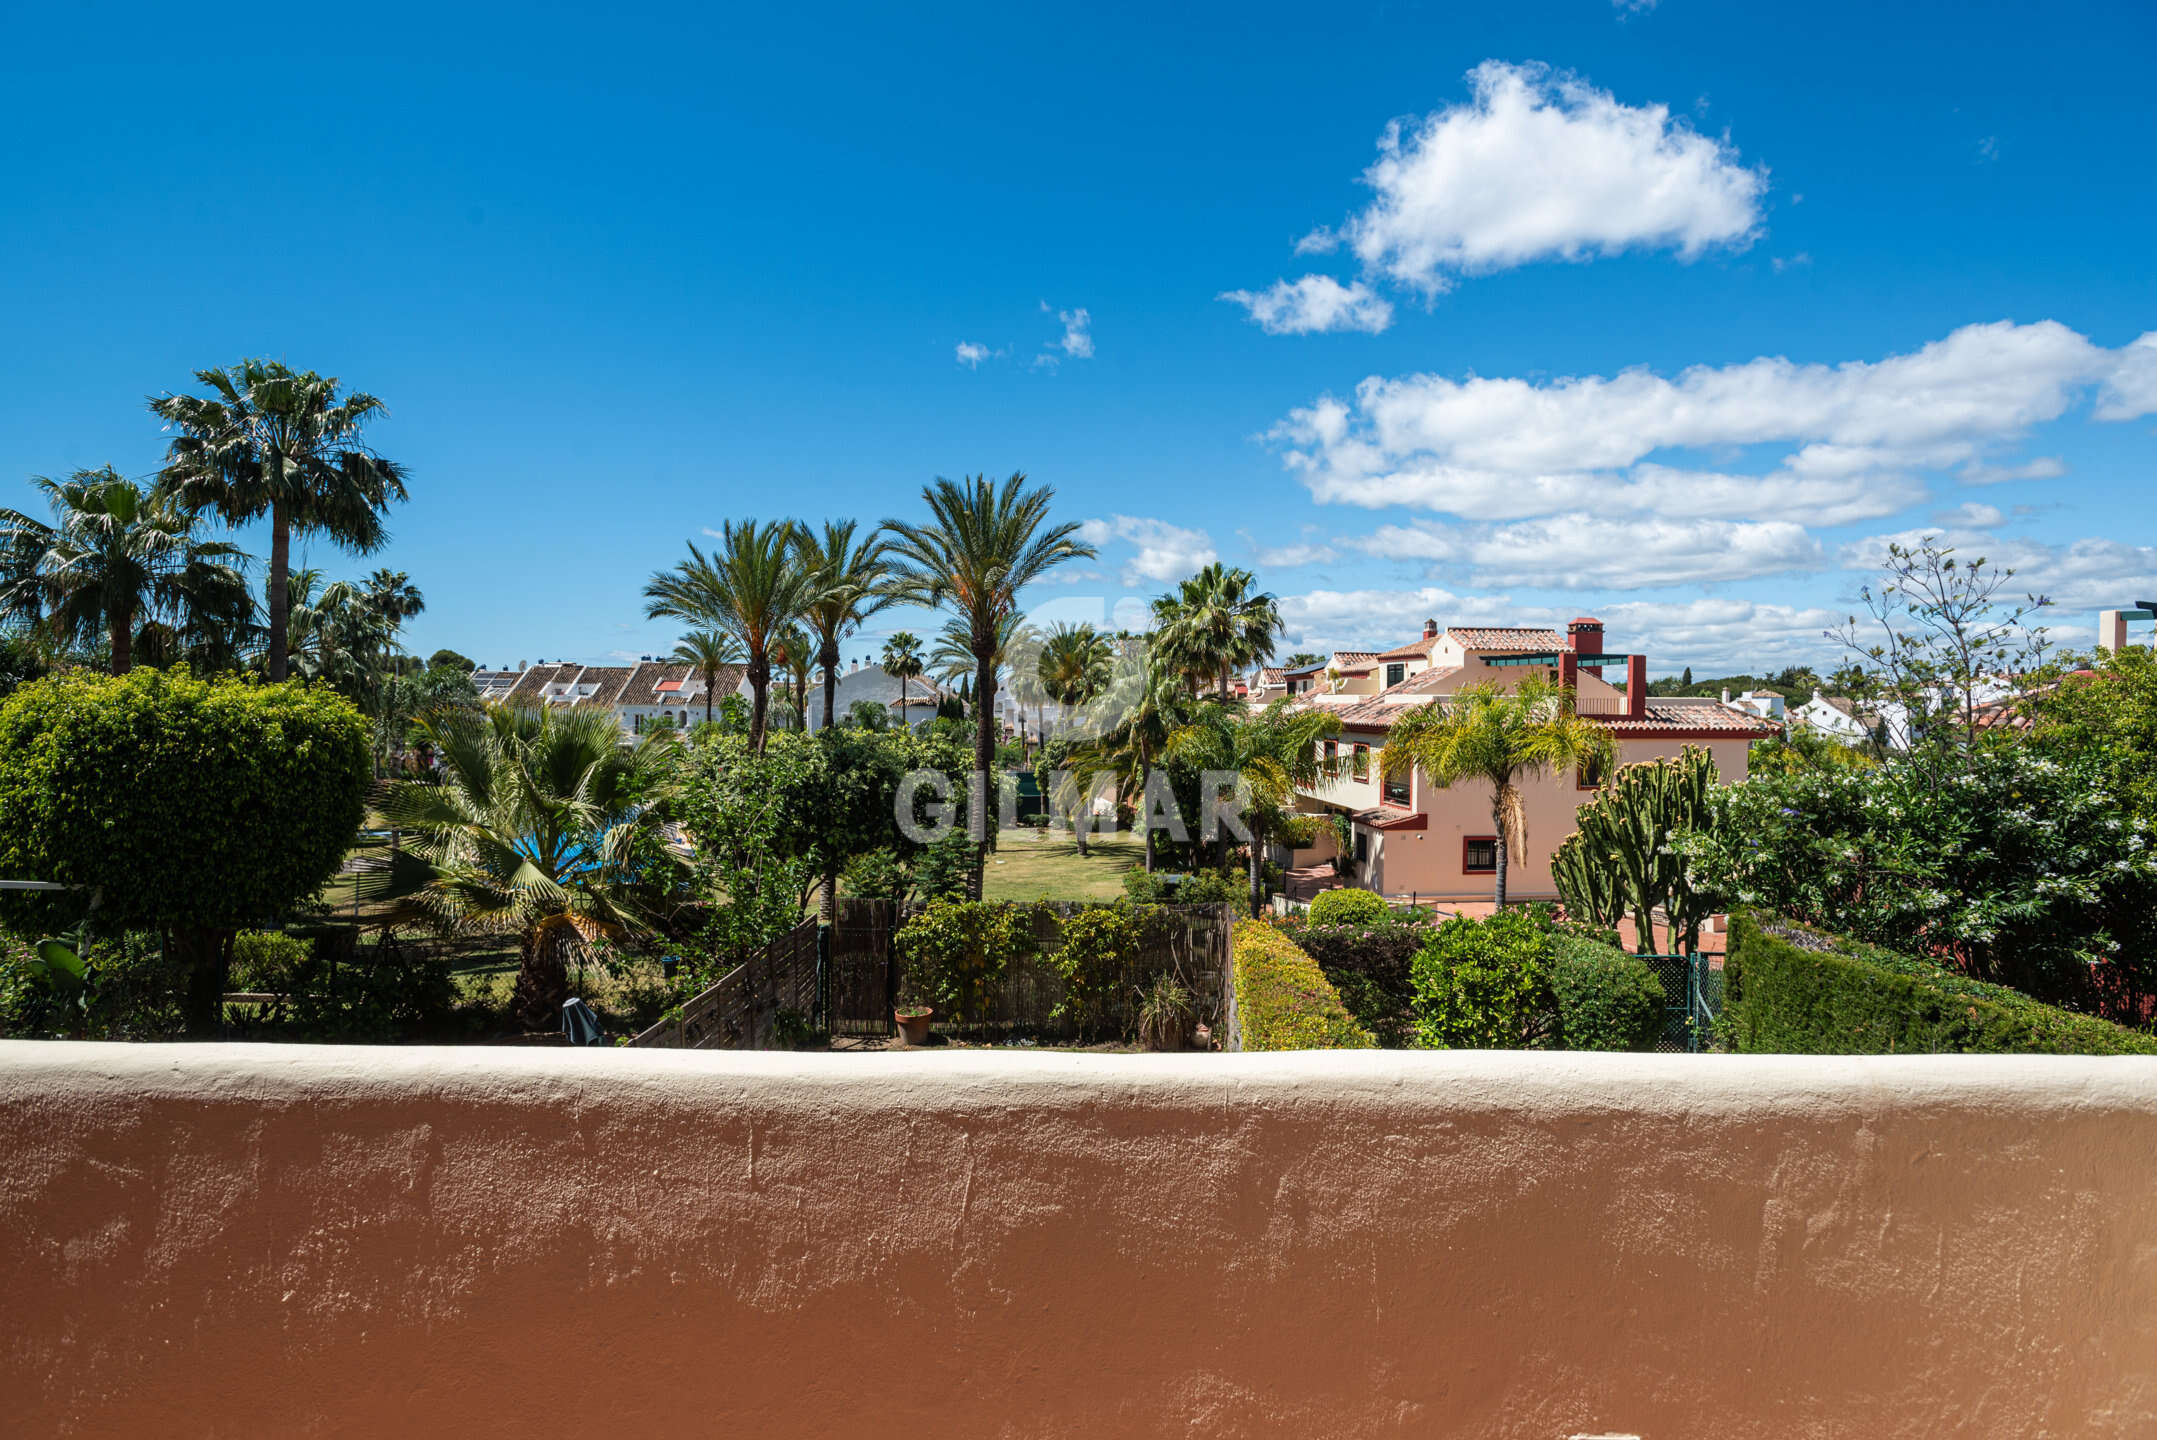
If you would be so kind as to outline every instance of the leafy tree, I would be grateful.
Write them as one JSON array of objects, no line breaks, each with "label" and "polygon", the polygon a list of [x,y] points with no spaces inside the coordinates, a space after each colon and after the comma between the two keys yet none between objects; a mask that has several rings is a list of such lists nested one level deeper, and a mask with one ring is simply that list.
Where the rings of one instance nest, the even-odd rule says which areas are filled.
[{"label": "leafy tree", "polygon": [[451,649],[443,648],[433,652],[426,662],[429,669],[446,667],[463,670],[468,676],[479,668],[476,662]]},{"label": "leafy tree", "polygon": [[1683,841],[1703,885],[1734,900],[1873,945],[1947,960],[1977,978],[2011,986],[2053,1003],[2091,1011],[2157,990],[2157,828],[2125,808],[2096,759],[2054,760],[2028,746],[1982,747],[1945,769],[1900,756],[1877,768],[1762,775],[1710,794],[1709,821]]},{"label": "leafy tree", "polygon": [[1013,960],[1032,953],[1035,948],[1030,911],[1012,903],[932,899],[921,912],[906,922],[894,939],[905,960],[905,984],[910,996],[932,1004],[940,1014],[959,1024],[982,1022],[995,985]]},{"label": "leafy tree", "polygon": [[855,633],[865,621],[894,602],[886,587],[885,542],[879,530],[856,539],[857,524],[854,520],[826,521],[820,534],[803,525],[795,534],[799,562],[815,576],[814,597],[806,607],[805,618],[818,643],[813,662],[823,671],[823,727],[835,724],[836,688],[841,657],[840,641]]},{"label": "leafy tree", "polygon": [[347,701],[323,689],[193,677],[144,667],[119,677],[61,674],[24,686],[0,705],[0,874],[79,887],[65,896],[0,895],[0,909],[16,927],[64,928],[85,918],[100,932],[145,928],[164,935],[187,968],[185,1023],[197,1035],[216,1031],[234,932],[276,918],[317,891],[335,873],[358,834],[371,777],[365,722]]},{"label": "leafy tree", "polygon": [[1216,561],[1182,582],[1174,595],[1158,597],[1152,605],[1157,628],[1155,644],[1164,665],[1190,678],[1196,688],[1217,682],[1219,700],[1228,700],[1230,675],[1236,669],[1263,661],[1272,654],[1275,636],[1285,628],[1274,595],[1255,591],[1256,579],[1248,570],[1224,567]]},{"label": "leafy tree", "polygon": [[1074,811],[1105,781],[1113,782],[1120,806],[1139,813],[1143,836],[1145,873],[1152,874],[1157,864],[1157,829],[1145,822],[1146,797],[1157,763],[1166,756],[1170,735],[1187,723],[1197,703],[1183,679],[1136,653],[1120,655],[1109,685],[1095,700],[1089,724],[1096,734],[1071,752],[1068,803]]},{"label": "leafy tree", "polygon": [[155,492],[147,492],[109,467],[78,471],[64,480],[35,477],[55,519],[49,526],[15,510],[0,510],[0,610],[19,621],[38,625],[63,644],[109,643],[110,672],[123,675],[131,666],[138,636],[150,628],[152,660],[173,663],[194,645],[230,662],[253,611],[244,571],[247,557],[231,544],[199,539],[192,517]]},{"label": "leafy tree", "polygon": [[[893,593],[907,602],[949,609],[966,627],[975,664],[975,773],[987,777],[994,765],[997,656],[1008,637],[1007,624],[1017,612],[1019,592],[1065,562],[1094,556],[1094,548],[1077,538],[1078,522],[1050,523],[1053,488],[1029,485],[1023,473],[1016,472],[999,484],[980,475],[958,483],[940,477],[922,492],[932,518],[927,524],[885,521],[892,539]],[[972,893],[979,895],[980,874],[990,842],[989,816],[978,812],[970,817],[977,853]]]},{"label": "leafy tree", "polygon": [[479,713],[463,710],[436,712],[423,722],[428,741],[445,762],[442,783],[397,782],[384,808],[390,822],[407,831],[434,872],[419,900],[439,921],[463,927],[510,930],[520,935],[520,969],[513,1004],[518,1021],[534,1030],[557,1024],[567,992],[569,962],[581,944],[650,931],[663,889],[654,879],[667,865],[658,828],[669,787],[661,739],[649,736],[632,749],[622,745],[618,723],[610,711],[566,706],[494,705]]},{"label": "leafy tree", "polygon": [[706,723],[713,723],[717,686],[721,671],[735,659],[739,652],[732,637],[719,630],[693,630],[683,636],[670,657],[673,662],[689,666],[703,685]]},{"label": "leafy tree", "polygon": [[888,638],[881,654],[881,668],[900,682],[899,718],[902,726],[911,726],[906,706],[908,681],[924,674],[924,661],[920,648],[921,643],[918,637],[907,631],[899,631]]},{"label": "leafy tree", "polygon": [[1553,1037],[1557,1022],[1557,1000],[1553,987],[1550,933],[1528,910],[1501,910],[1484,920],[1455,915],[1434,928],[1410,965],[1417,1044],[1430,1048],[1518,1049],[1536,1047]]},{"label": "leafy tree", "polygon": [[1501,910],[1506,905],[1508,860],[1525,857],[1526,813],[1519,781],[1556,771],[1562,772],[1608,762],[1613,749],[1608,730],[1574,713],[1574,693],[1531,673],[1509,692],[1491,684],[1470,685],[1429,706],[1414,708],[1394,722],[1380,758],[1384,774],[1394,778],[1419,767],[1430,782],[1446,789],[1458,783],[1487,783],[1492,787],[1491,814],[1497,838],[1494,898]]},{"label": "leafy tree", "polygon": [[2033,696],[2025,705],[2033,721],[2032,741],[2041,751],[2065,762],[2086,761],[2097,767],[2107,788],[2138,817],[2157,824],[2157,651],[2139,645],[2103,655],[2093,676],[2070,674]]},{"label": "leafy tree", "polygon": [[723,521],[719,545],[708,558],[693,541],[688,546],[690,558],[669,571],[655,574],[645,586],[647,618],[675,617],[729,635],[741,647],[751,691],[750,748],[761,751],[765,742],[775,649],[784,631],[802,618],[816,592],[816,576],[801,564],[795,542],[795,522]]},{"label": "leafy tree", "polygon": [[318,535],[345,549],[369,554],[387,541],[382,515],[392,501],[406,500],[405,471],[363,443],[363,430],[386,410],[379,398],[358,391],[339,397],[337,378],[292,370],[280,362],[248,359],[233,367],[195,372],[211,395],[166,394],[152,399],[149,406],[175,433],[159,483],[187,512],[213,510],[234,526],[268,515],[271,522],[267,672],[273,682],[287,678],[288,588],[291,537]]},{"label": "leafy tree", "polygon": [[1247,862],[1250,911],[1255,919],[1264,907],[1263,860],[1266,840],[1278,832],[1292,812],[1297,789],[1311,788],[1337,772],[1337,763],[1321,758],[1321,742],[1340,733],[1339,717],[1321,710],[1296,707],[1285,697],[1253,713],[1220,701],[1203,706],[1196,719],[1170,735],[1167,752],[1202,771],[1231,772],[1239,777],[1239,800],[1250,837]]}]

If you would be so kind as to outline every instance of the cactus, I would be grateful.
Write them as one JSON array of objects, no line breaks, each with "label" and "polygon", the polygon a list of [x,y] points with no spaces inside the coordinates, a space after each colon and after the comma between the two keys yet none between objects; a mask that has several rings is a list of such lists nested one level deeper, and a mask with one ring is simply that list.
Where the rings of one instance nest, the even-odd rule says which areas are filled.
[{"label": "cactus", "polygon": [[1644,954],[1653,948],[1652,912],[1660,906],[1687,947],[1696,944],[1699,925],[1714,908],[1714,897],[1700,893],[1692,886],[1687,861],[1672,845],[1673,837],[1704,822],[1717,771],[1705,749],[1687,745],[1680,756],[1622,766],[1596,797],[1578,810],[1576,834],[1559,847],[1552,872],[1569,913],[1596,925],[1613,925],[1628,909],[1634,917],[1638,947]]}]

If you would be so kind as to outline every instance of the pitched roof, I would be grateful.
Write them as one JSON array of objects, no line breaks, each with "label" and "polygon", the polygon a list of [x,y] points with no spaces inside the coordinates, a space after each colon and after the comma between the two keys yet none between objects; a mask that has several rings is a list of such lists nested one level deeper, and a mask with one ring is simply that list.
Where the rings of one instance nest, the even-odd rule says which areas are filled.
[{"label": "pitched roof", "polygon": [[1425,670],[1381,691],[1377,695],[1365,697],[1337,712],[1343,725],[1385,728],[1397,716],[1409,708],[1428,703],[1427,697],[1446,693],[1449,680],[1461,673],[1461,667],[1452,666]]},{"label": "pitched roof", "polygon": [[1434,636],[1419,636],[1412,641],[1381,653],[1377,658],[1381,660],[1395,660],[1417,658],[1427,658],[1442,637]]},{"label": "pitched roof", "polygon": [[1466,649],[1508,652],[1529,652],[1562,649],[1566,638],[1555,630],[1539,627],[1475,626],[1469,627],[1449,626],[1445,633],[1453,638]]},{"label": "pitched roof", "polygon": [[1726,733],[1732,738],[1770,736],[1781,732],[1782,726],[1723,705],[1713,697],[1647,697],[1645,718],[1634,719],[1623,716],[1586,716],[1609,729],[1620,738],[1703,731]]}]

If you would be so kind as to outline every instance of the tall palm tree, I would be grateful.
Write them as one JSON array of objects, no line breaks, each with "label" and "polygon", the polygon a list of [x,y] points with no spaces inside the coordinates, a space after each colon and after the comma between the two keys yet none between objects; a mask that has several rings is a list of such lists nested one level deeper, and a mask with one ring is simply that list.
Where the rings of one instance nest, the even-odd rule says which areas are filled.
[{"label": "tall palm tree", "polygon": [[1090,797],[1100,779],[1113,781],[1120,804],[1137,810],[1143,835],[1144,869],[1150,875],[1157,865],[1155,828],[1145,823],[1145,791],[1157,764],[1166,753],[1169,737],[1187,722],[1194,700],[1183,678],[1136,652],[1119,656],[1113,678],[1092,703],[1094,738],[1074,751],[1070,759],[1070,783],[1074,797]]},{"label": "tall palm tree", "polygon": [[731,636],[716,630],[693,630],[683,636],[671,656],[672,662],[689,666],[703,685],[706,724],[711,723],[714,717],[715,692],[720,672],[737,658],[739,651]]},{"label": "tall palm tree", "polygon": [[799,563],[792,521],[759,522],[746,520],[723,523],[718,545],[708,558],[693,541],[688,546],[690,558],[669,571],[656,573],[644,588],[647,618],[675,617],[729,635],[740,647],[752,693],[750,741],[753,752],[764,749],[774,645],[783,630],[801,618],[815,594],[815,575]]},{"label": "tall palm tree", "polygon": [[148,491],[109,468],[78,471],[64,480],[36,476],[32,481],[45,495],[55,520],[49,525],[12,509],[0,511],[0,554],[7,558],[7,571],[0,579],[0,610],[41,625],[50,637],[68,645],[108,640],[112,674],[130,670],[138,630],[151,625],[159,660],[177,660],[189,635],[207,636],[245,623],[251,609],[244,572],[245,557],[234,545],[197,539],[194,518],[157,491]]},{"label": "tall palm tree", "polygon": [[1525,859],[1527,823],[1520,781],[1551,773],[1608,763],[1613,747],[1608,729],[1576,714],[1574,691],[1531,673],[1509,692],[1492,683],[1467,686],[1427,707],[1416,708],[1394,720],[1381,756],[1381,769],[1389,779],[1420,769],[1431,782],[1443,788],[1465,782],[1486,782],[1492,787],[1492,819],[1497,839],[1493,897],[1500,908],[1506,904],[1508,861]]},{"label": "tall palm tree", "polygon": [[1114,651],[1110,641],[1089,624],[1064,622],[1053,626],[1043,639],[1036,667],[1038,680],[1043,691],[1060,706],[1066,716],[1092,700],[1109,682]]},{"label": "tall palm tree", "polygon": [[414,836],[414,848],[432,865],[433,877],[419,897],[438,917],[463,927],[515,929],[520,935],[520,969],[514,1004],[519,1020],[532,1029],[557,1025],[567,990],[568,963],[581,941],[646,930],[661,887],[647,881],[649,867],[662,863],[656,837],[669,770],[657,735],[625,749],[613,713],[598,707],[499,705],[434,712],[420,724],[445,766],[442,783],[396,782],[384,809],[389,821]]},{"label": "tall palm tree", "polygon": [[808,730],[807,688],[816,664],[817,644],[800,624],[792,624],[780,633],[773,652],[774,662],[786,678],[781,686],[790,700],[795,728],[804,731]]},{"label": "tall palm tree", "polygon": [[1274,595],[1255,591],[1256,579],[1248,570],[1224,567],[1216,561],[1180,583],[1177,593],[1155,599],[1156,640],[1166,664],[1191,678],[1195,688],[1217,682],[1219,700],[1228,699],[1231,672],[1263,661],[1273,653],[1275,637],[1285,629]]},{"label": "tall palm tree", "polygon": [[287,576],[292,535],[318,535],[356,553],[372,553],[388,540],[382,517],[390,502],[407,499],[404,469],[363,444],[362,431],[386,409],[377,397],[356,391],[339,397],[337,378],[292,370],[280,362],[248,359],[233,367],[195,372],[210,395],[168,394],[150,399],[149,406],[174,433],[159,483],[189,512],[213,510],[234,526],[268,515],[271,522],[267,672],[272,682],[286,679],[288,644]]},{"label": "tall palm tree", "polygon": [[910,727],[907,715],[908,681],[924,674],[924,659],[919,638],[908,631],[899,631],[888,637],[880,658],[881,669],[900,681],[899,721],[902,728]]},{"label": "tall palm tree", "polygon": [[369,606],[386,621],[393,636],[405,621],[424,612],[426,607],[423,594],[405,572],[378,568],[368,578],[364,585],[364,592]]},{"label": "tall palm tree", "polygon": [[855,632],[863,622],[895,601],[884,587],[886,542],[879,530],[856,540],[856,521],[825,521],[820,534],[803,525],[797,532],[796,545],[800,561],[817,576],[816,595],[807,608],[804,618],[820,643],[814,661],[823,671],[823,726],[828,729],[835,723],[835,695],[841,657],[840,641]]},{"label": "tall palm tree", "polygon": [[1250,835],[1248,874],[1251,915],[1255,918],[1263,907],[1263,855],[1265,843],[1292,811],[1296,790],[1312,787],[1337,773],[1338,761],[1322,759],[1321,742],[1340,734],[1339,716],[1309,707],[1297,708],[1285,697],[1254,713],[1219,701],[1203,707],[1198,717],[1169,736],[1166,753],[1201,770],[1232,771],[1242,779],[1242,813]]}]

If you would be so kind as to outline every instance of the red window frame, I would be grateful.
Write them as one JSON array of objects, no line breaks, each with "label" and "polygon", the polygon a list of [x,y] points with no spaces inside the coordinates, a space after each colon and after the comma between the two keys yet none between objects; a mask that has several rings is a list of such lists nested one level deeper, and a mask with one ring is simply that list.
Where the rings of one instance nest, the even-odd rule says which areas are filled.
[{"label": "red window frame", "polygon": [[[1495,873],[1497,836],[1492,835],[1463,836],[1462,868],[1463,874],[1488,874]],[[1484,845],[1490,847],[1491,863],[1483,866],[1471,864],[1470,846]]]},{"label": "red window frame", "polygon": [[1369,745],[1357,744],[1353,747],[1351,761],[1353,778],[1358,781],[1367,781],[1370,776],[1370,765],[1371,751]]}]

